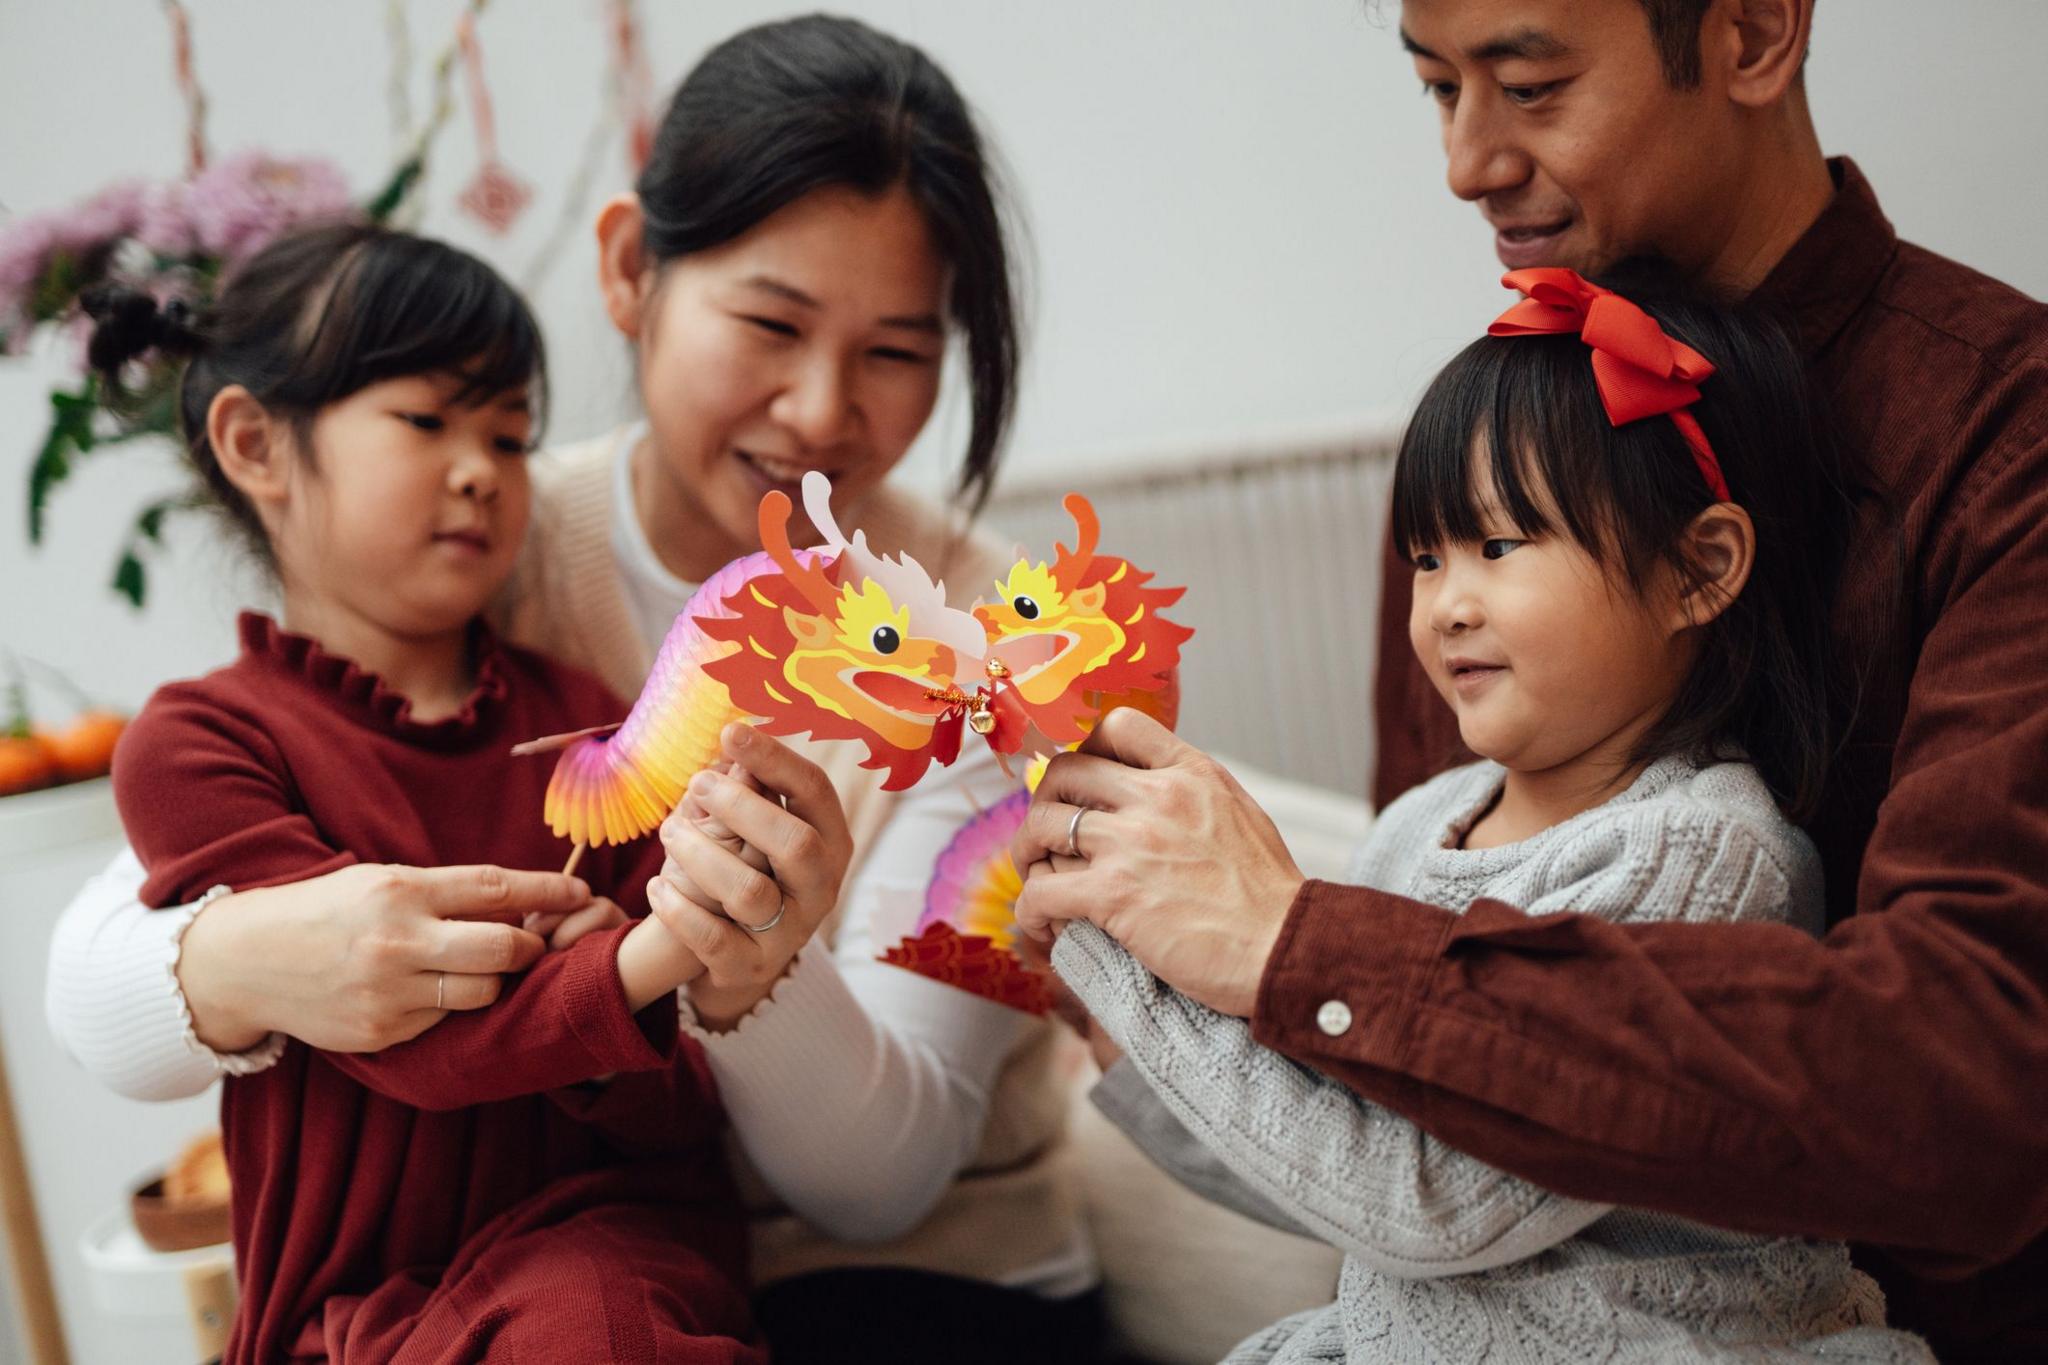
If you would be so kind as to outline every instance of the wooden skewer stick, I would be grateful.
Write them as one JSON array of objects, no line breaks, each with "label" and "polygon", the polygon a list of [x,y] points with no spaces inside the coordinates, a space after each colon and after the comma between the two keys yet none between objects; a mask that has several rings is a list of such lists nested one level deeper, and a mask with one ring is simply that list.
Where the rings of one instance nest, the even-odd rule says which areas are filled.
[{"label": "wooden skewer stick", "polygon": [[563,875],[573,875],[588,846],[579,841],[574,846],[562,870]]},{"label": "wooden skewer stick", "polygon": [[547,752],[566,747],[577,740],[585,737],[608,734],[620,728],[623,722],[615,722],[608,724],[523,742],[512,746],[510,751],[513,756],[526,756]]}]

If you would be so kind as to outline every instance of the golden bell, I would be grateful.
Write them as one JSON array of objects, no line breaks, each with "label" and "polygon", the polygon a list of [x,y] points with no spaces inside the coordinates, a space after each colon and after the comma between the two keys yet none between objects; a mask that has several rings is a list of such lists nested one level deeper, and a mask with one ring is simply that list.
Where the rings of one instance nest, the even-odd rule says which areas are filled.
[{"label": "golden bell", "polygon": [[992,733],[998,722],[992,711],[984,708],[978,708],[970,712],[968,719],[969,726],[977,735],[986,736]]}]

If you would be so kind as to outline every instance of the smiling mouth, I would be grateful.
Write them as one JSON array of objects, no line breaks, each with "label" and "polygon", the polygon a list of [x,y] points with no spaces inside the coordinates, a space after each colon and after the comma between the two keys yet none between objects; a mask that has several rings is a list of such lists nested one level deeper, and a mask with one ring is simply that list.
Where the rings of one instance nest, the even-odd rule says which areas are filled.
[{"label": "smiling mouth", "polygon": [[1468,663],[1450,666],[1448,671],[1453,685],[1462,687],[1475,685],[1507,671],[1505,665],[1494,665]]},{"label": "smiling mouth", "polygon": [[[812,471],[814,466],[757,454],[735,446],[734,453],[738,460],[769,483],[785,488],[798,488],[805,474]],[[836,472],[829,470],[818,470],[833,478]]]}]

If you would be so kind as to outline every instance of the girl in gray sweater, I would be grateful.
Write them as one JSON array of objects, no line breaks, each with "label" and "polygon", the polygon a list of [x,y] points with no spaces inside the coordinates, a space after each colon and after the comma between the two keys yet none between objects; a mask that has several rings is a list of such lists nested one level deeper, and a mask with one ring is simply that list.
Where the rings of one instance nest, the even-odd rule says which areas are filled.
[{"label": "girl in gray sweater", "polygon": [[[1381,815],[1355,861],[1356,879],[1457,911],[1492,898],[1536,915],[1565,909],[1620,920],[1769,921],[1818,932],[1822,879],[1815,849],[1795,825],[1819,789],[1835,712],[1823,641],[1833,567],[1849,513],[1834,455],[1802,385],[1799,355],[1773,324],[1738,309],[1673,297],[1633,303],[1560,269],[1509,274],[1525,297],[1432,383],[1405,435],[1394,490],[1395,537],[1417,567],[1410,640],[1481,759],[1403,795]],[[1920,1339],[1885,1328],[1882,1296],[1839,1244],[1756,1236],[1554,1195],[1447,1148],[1412,1123],[1253,1042],[1247,1025],[1171,991],[1091,923],[1069,923],[1052,963],[1125,1054],[1098,1086],[1097,1104],[1162,1165],[1211,1198],[1347,1251],[1336,1303],[1280,1321],[1235,1348],[1230,1362],[1932,1361]]]}]

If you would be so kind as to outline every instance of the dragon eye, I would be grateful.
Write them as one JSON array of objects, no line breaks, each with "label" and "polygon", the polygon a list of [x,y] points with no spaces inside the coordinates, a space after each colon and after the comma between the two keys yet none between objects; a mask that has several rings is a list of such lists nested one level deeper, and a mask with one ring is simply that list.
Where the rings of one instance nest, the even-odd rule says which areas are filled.
[{"label": "dragon eye", "polygon": [[886,655],[892,654],[900,647],[901,638],[897,630],[892,626],[884,624],[875,628],[870,639],[876,653]]},{"label": "dragon eye", "polygon": [[1013,606],[1018,615],[1026,620],[1036,620],[1040,615],[1040,607],[1032,597],[1021,595],[1014,599]]}]

